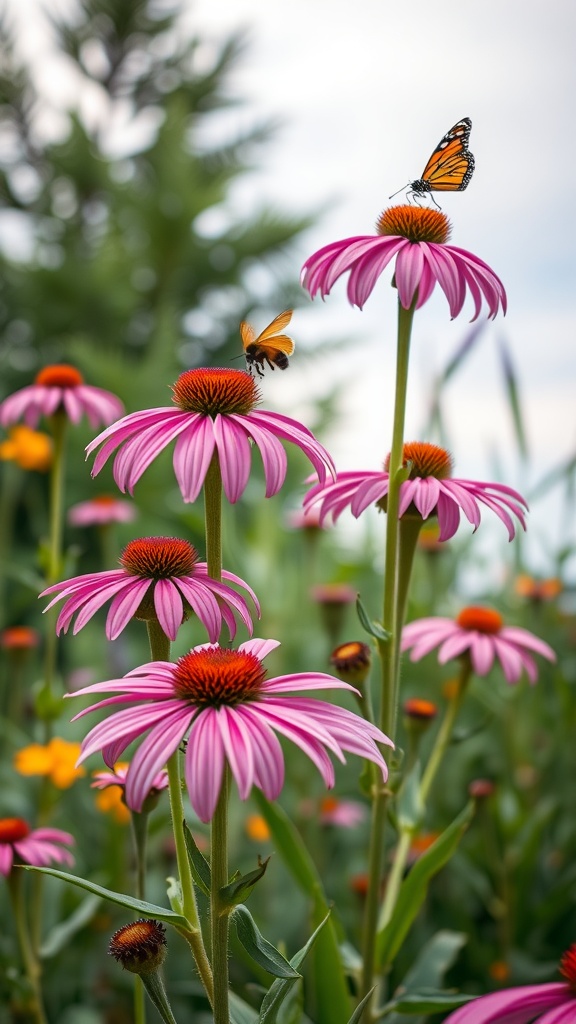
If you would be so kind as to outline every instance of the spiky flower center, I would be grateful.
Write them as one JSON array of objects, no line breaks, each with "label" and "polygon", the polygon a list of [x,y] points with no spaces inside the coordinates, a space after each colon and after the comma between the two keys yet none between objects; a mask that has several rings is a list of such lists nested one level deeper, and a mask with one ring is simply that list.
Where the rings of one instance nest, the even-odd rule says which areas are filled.
[{"label": "spiky flower center", "polygon": [[219,707],[223,705],[234,705],[258,698],[266,672],[261,662],[254,654],[244,651],[221,648],[206,648],[199,650],[193,650],[179,659],[175,666],[173,680],[174,690],[177,697],[203,707]]},{"label": "spiky flower center", "polygon": [[572,991],[576,993],[576,944],[573,944],[562,956],[560,964],[560,972],[567,981]]},{"label": "spiky flower center", "polygon": [[500,614],[494,610],[483,607],[474,606],[470,606],[463,609],[456,618],[456,623],[462,628],[466,630],[474,630],[486,634],[495,634],[499,633],[503,625],[503,620]]},{"label": "spiky flower center", "polygon": [[37,647],[39,643],[39,635],[33,628],[25,626],[15,626],[7,628],[0,633],[0,647],[17,650],[28,649]]},{"label": "spiky flower center", "polygon": [[405,204],[391,207],[383,211],[377,221],[376,228],[378,234],[399,236],[407,238],[411,242],[430,242],[438,244],[446,244],[451,232],[451,225],[444,213],[437,210]]},{"label": "spiky flower center", "polygon": [[419,698],[408,698],[404,703],[403,708],[404,714],[408,717],[423,721],[430,721],[437,715],[438,709],[435,703],[428,700]]},{"label": "spiky flower center", "polygon": [[260,393],[253,378],[247,372],[222,368],[199,368],[186,371],[181,375],[173,386],[173,400],[180,410],[208,415],[214,418],[218,413],[245,415],[252,411],[260,399]]},{"label": "spiky flower center", "polygon": [[56,364],[45,367],[39,371],[35,378],[35,384],[49,387],[72,388],[76,387],[84,383],[84,379],[81,373],[74,367],[67,364]]},{"label": "spiky flower center", "polygon": [[0,820],[0,843],[8,844],[17,842],[27,837],[30,833],[30,828],[26,822],[20,818],[4,818]]},{"label": "spiky flower center", "polygon": [[[403,445],[403,465],[412,464],[410,472],[410,479],[432,477],[439,479],[449,478],[452,474],[453,462],[449,453],[439,446],[424,442],[410,442]],[[389,472],[390,460],[390,453],[386,458],[384,465],[385,472]]]},{"label": "spiky flower center", "polygon": [[166,944],[165,929],[161,923],[151,919],[141,919],[120,928],[113,936],[109,944],[109,953],[126,969],[136,974],[147,973],[157,969],[164,960],[166,953],[165,948]]},{"label": "spiky flower center", "polygon": [[91,499],[92,503],[98,506],[103,507],[111,507],[118,504],[118,499],[111,495],[98,495]]},{"label": "spiky flower center", "polygon": [[175,538],[155,537],[146,537],[133,540],[125,548],[120,559],[120,564],[130,574],[156,580],[174,577],[185,577],[193,574],[195,565],[198,560],[198,554],[194,547],[187,541]]}]

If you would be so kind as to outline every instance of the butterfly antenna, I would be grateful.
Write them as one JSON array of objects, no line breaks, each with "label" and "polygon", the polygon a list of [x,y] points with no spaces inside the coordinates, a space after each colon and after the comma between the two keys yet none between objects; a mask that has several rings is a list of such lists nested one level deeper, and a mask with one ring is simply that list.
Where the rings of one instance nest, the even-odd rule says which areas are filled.
[{"label": "butterfly antenna", "polygon": [[409,187],[410,183],[408,183],[400,189],[395,193],[388,197],[390,199],[394,197],[404,190]]}]

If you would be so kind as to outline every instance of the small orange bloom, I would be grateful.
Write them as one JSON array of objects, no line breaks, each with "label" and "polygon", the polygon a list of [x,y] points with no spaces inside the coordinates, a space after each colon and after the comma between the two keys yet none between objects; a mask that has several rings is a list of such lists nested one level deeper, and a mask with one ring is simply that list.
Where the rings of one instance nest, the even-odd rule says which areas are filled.
[{"label": "small orange bloom", "polygon": [[96,795],[96,807],[103,813],[107,813],[111,814],[117,824],[126,824],[130,822],[131,817],[131,813],[123,800],[124,789],[120,786],[116,786],[112,785],[103,790],[99,791]]},{"label": "small orange bloom", "polygon": [[45,472],[51,468],[53,456],[52,440],[47,434],[34,430],[25,425],[16,425],[10,428],[8,439],[0,443],[0,460],[12,461],[19,465],[23,470]]},{"label": "small orange bloom", "polygon": [[249,838],[255,842],[266,842],[270,840],[270,831],[264,818],[259,815],[249,815],[246,820],[245,825],[246,832]]},{"label": "small orange bloom", "polygon": [[489,968],[489,976],[495,981],[499,983],[504,983],[509,979],[511,971],[509,966],[505,961],[499,960],[492,963]]},{"label": "small orange bloom", "polygon": [[18,751],[14,757],[14,768],[20,774],[26,776],[47,776],[57,789],[67,789],[79,778],[85,776],[85,769],[81,767],[76,767],[76,761],[80,755],[81,747],[80,743],[71,742],[55,737],[45,746],[38,744],[32,744]]},{"label": "small orange bloom", "polygon": [[35,629],[25,626],[13,626],[5,629],[0,632],[0,646],[6,650],[20,651],[38,647],[40,640],[40,635]]},{"label": "small orange bloom", "polygon": [[544,579],[537,579],[527,574],[521,574],[516,578],[515,585],[515,590],[518,595],[527,599],[537,604],[541,602],[554,600],[563,591],[563,585],[561,580],[556,577]]}]

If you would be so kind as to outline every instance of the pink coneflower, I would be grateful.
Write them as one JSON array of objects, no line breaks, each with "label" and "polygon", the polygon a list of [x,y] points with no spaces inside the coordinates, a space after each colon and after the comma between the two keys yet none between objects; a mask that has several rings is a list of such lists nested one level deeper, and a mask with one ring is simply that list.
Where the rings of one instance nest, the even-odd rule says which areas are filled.
[{"label": "pink coneflower", "polygon": [[[454,535],[459,525],[461,510],[476,531],[481,521],[481,505],[486,506],[499,517],[507,529],[509,540],[513,539],[516,526],[509,512],[516,516],[522,527],[526,528],[524,511],[527,507],[526,501],[518,492],[503,484],[452,478],[452,459],[448,452],[439,446],[423,442],[411,442],[403,445],[403,465],[411,463],[410,476],[400,486],[399,516],[416,515],[424,521],[431,515],[437,516],[440,529],[439,540],[446,541]],[[356,518],[369,506],[375,503],[385,509],[389,485],[389,455],[381,472],[349,472],[339,473],[335,482],[326,484],[318,483],[304,497],[305,510],[319,504],[321,520],[331,513],[334,522],[348,506]]]},{"label": "pink coneflower", "polygon": [[478,676],[486,676],[491,669],[495,659],[499,661],[508,683],[518,682],[524,670],[531,683],[535,683],[538,676],[537,665],[529,652],[535,652],[552,662],[556,662],[556,655],[550,646],[525,629],[513,626],[505,626],[499,613],[491,609],[482,607],[467,607],[462,610],[456,619],[432,617],[415,620],[403,628],[401,646],[402,651],[411,650],[410,661],[418,661],[438,646],[438,660],[440,664],[464,655],[469,656],[474,673]]},{"label": "pink coneflower", "polygon": [[73,845],[75,841],[72,835],[59,829],[43,828],[33,830],[22,818],[0,818],[0,872],[6,876],[10,874],[14,861],[40,867],[46,866],[53,862],[66,864],[71,867],[74,862],[72,855],[66,846]]},{"label": "pink coneflower", "polygon": [[177,437],[173,460],[176,478],[185,502],[194,502],[200,492],[213,456],[217,452],[224,491],[229,502],[235,503],[244,492],[250,473],[252,442],[260,450],[266,482],[266,498],[274,495],[281,487],[286,476],[287,458],[279,438],[294,442],[309,459],[322,481],[335,472],[331,457],[307,429],[296,421],[281,414],[255,410],[261,396],[254,380],[247,372],[221,368],[209,369],[201,368],[183,372],[173,387],[173,398],[176,408],[157,408],[129,414],[103,432],[87,446],[88,455],[102,445],[95,459],[92,475],[97,475],[112,453],[121,447],[114,461],[113,477],[121,491],[133,492],[134,486],[159,453]]},{"label": "pink coneflower", "polygon": [[77,694],[117,693],[80,713],[122,703],[133,705],[114,714],[91,730],[82,744],[81,761],[100,749],[107,764],[112,765],[130,743],[148,732],[131,761],[126,780],[126,797],[132,807],[139,810],[153,779],[188,733],[185,758],[185,774],[192,807],[204,823],[212,818],[221,788],[225,761],[236,779],[241,799],[246,800],[254,784],[271,800],[277,799],[284,782],[284,759],[276,731],[299,746],[315,764],[328,788],[335,784],[334,769],[326,749],[344,762],[343,750],[353,752],[378,764],[385,780],[388,770],[376,743],[393,744],[382,732],[351,712],[318,699],[286,695],[291,691],[353,688],[329,675],[318,673],[303,673],[267,679],[262,659],[279,644],[274,640],[252,639],[233,650],[209,644],[194,648],[175,663],[153,662],[137,668],[124,677],[86,687]]},{"label": "pink coneflower", "polygon": [[103,526],[113,523],[123,523],[132,522],[136,517],[136,509],[131,502],[108,495],[98,495],[92,499],[78,503],[70,507],[67,518],[70,524],[76,526]]},{"label": "pink coneflower", "polygon": [[576,943],[562,956],[559,969],[566,981],[539,984],[506,989],[479,997],[461,1007],[446,1018],[444,1024],[572,1024],[576,1019]]},{"label": "pink coneflower", "polygon": [[3,401],[0,406],[0,423],[5,427],[23,418],[28,426],[35,427],[42,416],[48,417],[59,411],[63,411],[73,424],[77,424],[85,413],[92,428],[109,423],[123,413],[123,405],[117,397],[108,391],[85,384],[81,373],[74,367],[64,364],[48,366],[39,371],[33,384],[16,392]]},{"label": "pink coneflower", "polygon": [[358,801],[342,799],[329,795],[321,799],[319,809],[319,822],[325,826],[333,826],[342,828],[355,829],[367,819],[368,813],[366,806]]},{"label": "pink coneflower", "polygon": [[461,312],[468,289],[475,304],[474,320],[480,314],[483,296],[488,305],[489,316],[495,317],[500,307],[506,312],[506,294],[501,281],[488,265],[472,253],[460,248],[446,245],[451,229],[449,221],[441,211],[405,205],[384,210],[377,223],[377,234],[350,237],[327,245],[312,255],[305,263],[302,270],[302,284],[313,298],[319,292],[323,298],[330,292],[337,279],[350,270],[347,294],[351,304],[362,308],[384,269],[396,257],[394,278],[402,308],[409,309],[416,297],[416,308],[426,303],[437,282],[447,297],[452,319]]},{"label": "pink coneflower", "polygon": [[[90,786],[99,790],[109,790],[112,786],[119,790],[121,798],[132,811],[136,810],[127,801],[125,792],[126,786],[126,780],[129,768],[129,762],[117,762],[111,770],[92,772],[94,780]],[[163,768],[153,778],[149,792],[145,795],[143,803],[144,810],[152,809],[155,805],[160,792],[169,786],[168,772]]]},{"label": "pink coneflower", "polygon": [[[148,620],[156,618],[166,635],[174,641],[180,626],[191,610],[196,614],[206,629],[211,642],[218,638],[224,619],[232,639],[237,631],[233,610],[240,615],[248,630],[252,633],[252,622],[246,601],[230,587],[213,579],[208,575],[207,564],[199,562],[196,550],[186,541],[174,538],[148,537],[131,541],[125,548],[120,559],[121,569],[83,575],[56,584],[46,589],[40,596],[58,592],[47,607],[45,612],[59,600],[66,599],[56,624],[56,632],[67,631],[74,614],[79,612],[72,633],[77,633],[108,600],[112,599],[106,622],[106,637],[115,640],[133,617]],[[246,590],[254,602],[259,616],[260,610],[256,595],[246,583],[234,574],[224,570],[221,576]]]}]

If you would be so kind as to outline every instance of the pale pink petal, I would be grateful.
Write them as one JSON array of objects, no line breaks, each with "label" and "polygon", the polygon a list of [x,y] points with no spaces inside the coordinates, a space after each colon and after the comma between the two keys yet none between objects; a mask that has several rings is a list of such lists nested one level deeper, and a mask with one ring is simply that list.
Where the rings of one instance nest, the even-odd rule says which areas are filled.
[{"label": "pale pink petal", "polygon": [[281,792],[284,782],[284,759],[280,742],[270,726],[259,717],[257,703],[250,703],[245,705],[239,705],[236,710],[238,715],[246,722],[249,729],[254,753],[254,777],[255,783],[264,793],[269,800],[275,800]]},{"label": "pale pink petal", "polygon": [[131,809],[140,812],[144,801],[153,787],[155,778],[160,769],[165,767],[169,759],[178,747],[189,726],[190,721],[194,714],[194,708],[187,708],[184,702],[180,702],[180,706],[162,720],[148,735],[139,746],[132,759],[126,777],[126,802]]},{"label": "pale pink petal", "polygon": [[440,483],[435,477],[417,478],[417,486],[414,492],[414,504],[424,520],[433,512],[437,505],[440,492]]},{"label": "pale pink petal", "polygon": [[556,662],[556,655],[553,649],[545,642],[528,631],[520,627],[510,626],[502,627],[500,634],[502,638],[528,648],[533,651],[540,654],[552,662]]},{"label": "pale pink petal", "polygon": [[254,654],[258,658],[262,660],[273,650],[280,646],[280,642],[272,639],[253,638],[239,645],[238,650]]},{"label": "pale pink petal", "polygon": [[185,757],[185,778],[192,806],[201,821],[208,823],[213,816],[221,789],[225,759],[223,743],[214,709],[209,708],[202,711],[194,720],[191,727]]},{"label": "pale pink petal", "polygon": [[10,844],[4,843],[0,843],[0,871],[5,877],[9,874],[12,868],[13,860],[13,848]]},{"label": "pale pink petal", "polygon": [[[535,1024],[542,1024],[539,1014],[554,1007],[569,1008],[572,1013],[576,1013],[576,998],[566,983],[548,983],[507,989],[486,995],[473,1000],[456,1010],[446,1018],[444,1024],[528,1024],[536,1019]],[[565,1024],[571,1024],[569,1017]]]},{"label": "pale pink petal", "polygon": [[480,676],[486,675],[492,667],[494,659],[495,653],[493,638],[484,634],[478,633],[473,633],[470,648],[470,654],[473,668],[476,674]]},{"label": "pale pink petal", "polygon": [[178,586],[193,611],[202,623],[207,632],[211,643],[215,643],[220,633],[222,622],[222,612],[215,597],[208,588],[197,584],[193,577],[183,577],[178,580]]},{"label": "pale pink petal", "polygon": [[226,758],[239,790],[240,799],[246,800],[250,792],[254,781],[255,766],[254,761],[254,753],[250,730],[247,723],[236,712],[236,708],[229,706],[223,706],[216,711],[217,720]]},{"label": "pale pink petal", "polygon": [[285,480],[287,468],[287,456],[282,445],[270,430],[262,429],[254,422],[252,417],[238,416],[231,414],[226,419],[235,421],[251,436],[259,451],[262,459],[266,484],[266,497],[271,497],[279,491]]},{"label": "pale pink petal", "polygon": [[180,436],[176,444],[173,459],[174,472],[183,498],[186,503],[193,503],[200,493],[212,458],[216,442],[214,432],[213,422],[210,416],[197,416]]},{"label": "pale pink petal", "polygon": [[412,244],[408,243],[398,251],[395,269],[395,280],[400,302],[404,309],[409,309],[416,293],[421,279],[424,262],[424,249],[418,244]]},{"label": "pale pink petal", "polygon": [[443,542],[449,540],[457,531],[460,521],[460,509],[452,497],[448,497],[442,490],[438,500],[437,512],[439,531],[439,535],[438,539]]},{"label": "pale pink petal", "polygon": [[218,451],[223,490],[229,502],[233,504],[237,501],[244,491],[250,475],[251,457],[251,448],[245,429],[240,424],[241,417],[223,416],[219,414],[214,421],[214,434]]},{"label": "pale pink petal", "polygon": [[180,625],[182,624],[184,612],[181,595],[178,589],[170,579],[158,579],[154,585],[154,606],[159,623],[163,631],[170,640],[175,641]]},{"label": "pale pink petal", "polygon": [[109,640],[115,640],[133,617],[151,584],[151,580],[133,577],[131,583],[127,583],[122,592],[115,596],[111,603],[106,622],[106,635]]}]

